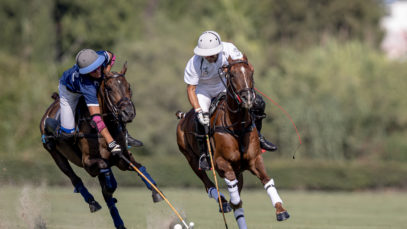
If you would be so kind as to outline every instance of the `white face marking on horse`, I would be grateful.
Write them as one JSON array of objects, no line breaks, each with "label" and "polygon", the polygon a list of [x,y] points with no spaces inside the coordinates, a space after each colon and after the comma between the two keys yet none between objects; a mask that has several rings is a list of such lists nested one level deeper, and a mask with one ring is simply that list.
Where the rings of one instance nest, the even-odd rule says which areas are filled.
[{"label": "white face marking on horse", "polygon": [[[241,70],[242,74],[244,75],[248,74],[246,72],[246,67],[245,69],[242,65]],[[247,77],[244,77],[244,80],[246,88],[250,88],[249,87],[247,80]]]},{"label": "white face marking on horse", "polygon": [[121,82],[122,81],[118,80],[118,84],[121,84]]}]

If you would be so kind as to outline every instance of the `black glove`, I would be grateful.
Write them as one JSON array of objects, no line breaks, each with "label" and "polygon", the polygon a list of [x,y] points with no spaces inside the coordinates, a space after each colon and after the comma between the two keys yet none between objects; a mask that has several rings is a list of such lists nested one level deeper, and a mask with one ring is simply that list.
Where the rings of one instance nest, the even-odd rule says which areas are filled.
[{"label": "black glove", "polygon": [[108,144],[108,148],[111,153],[113,156],[117,156],[121,157],[123,153],[122,152],[121,146],[118,144],[113,140],[112,142]]}]

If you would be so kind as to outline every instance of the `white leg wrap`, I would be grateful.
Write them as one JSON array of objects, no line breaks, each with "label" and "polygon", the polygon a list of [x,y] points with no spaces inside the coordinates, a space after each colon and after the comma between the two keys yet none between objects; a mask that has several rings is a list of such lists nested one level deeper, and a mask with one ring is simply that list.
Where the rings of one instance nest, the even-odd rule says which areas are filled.
[{"label": "white leg wrap", "polygon": [[239,229],[247,229],[247,226],[245,221],[244,212],[243,208],[239,208],[234,211],[234,215],[238,225]]},{"label": "white leg wrap", "polygon": [[225,178],[225,181],[228,187],[228,189],[230,196],[230,202],[235,205],[237,205],[241,202],[240,197],[238,190],[238,181],[236,179],[232,181],[229,181],[229,180]]},{"label": "white leg wrap", "polygon": [[264,185],[264,187],[267,193],[271,199],[271,200],[274,207],[277,202],[284,203],[278,194],[276,189],[274,185],[274,181],[272,178],[269,182]]}]

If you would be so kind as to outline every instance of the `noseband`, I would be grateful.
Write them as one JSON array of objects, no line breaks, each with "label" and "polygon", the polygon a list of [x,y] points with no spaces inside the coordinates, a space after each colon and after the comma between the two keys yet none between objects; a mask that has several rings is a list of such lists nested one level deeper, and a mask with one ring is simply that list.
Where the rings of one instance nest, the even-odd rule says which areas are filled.
[{"label": "noseband", "polygon": [[[130,102],[131,104],[131,99],[125,96],[123,96],[115,105],[112,101],[109,94],[109,91],[112,91],[112,89],[106,85],[108,79],[112,78],[125,77],[123,74],[114,74],[114,75],[107,77],[104,78],[104,91],[106,103],[108,108],[111,112],[112,113],[115,120],[118,121],[121,119],[119,115],[120,107],[123,103]],[[133,109],[135,113],[135,109],[133,105]]]}]

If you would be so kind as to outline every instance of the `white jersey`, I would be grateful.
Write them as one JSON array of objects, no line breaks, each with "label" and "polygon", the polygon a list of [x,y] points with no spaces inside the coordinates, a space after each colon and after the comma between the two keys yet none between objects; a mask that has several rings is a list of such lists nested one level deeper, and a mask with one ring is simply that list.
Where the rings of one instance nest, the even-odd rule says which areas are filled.
[{"label": "white jersey", "polygon": [[202,86],[207,85],[216,85],[221,83],[218,73],[219,69],[224,65],[228,64],[227,60],[229,56],[234,60],[243,58],[242,54],[236,47],[236,46],[231,43],[227,42],[222,42],[223,46],[223,51],[219,55],[217,61],[214,63],[210,63],[204,58],[200,56],[194,55],[188,62],[185,69],[184,76],[184,82],[191,85],[198,85]]},{"label": "white jersey", "polygon": [[211,101],[211,99],[217,96],[221,92],[226,91],[226,89],[219,74],[221,67],[228,64],[227,60],[229,56],[234,60],[243,58],[242,53],[232,43],[226,42],[222,42],[223,46],[223,51],[219,55],[217,61],[213,63],[208,62],[205,58],[195,55],[189,60],[186,66],[184,74],[184,82],[190,85],[196,85],[196,92],[198,100],[200,106],[204,112],[208,112]]}]

